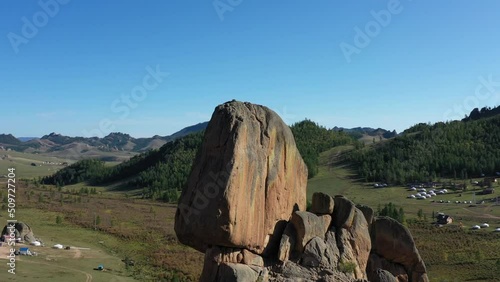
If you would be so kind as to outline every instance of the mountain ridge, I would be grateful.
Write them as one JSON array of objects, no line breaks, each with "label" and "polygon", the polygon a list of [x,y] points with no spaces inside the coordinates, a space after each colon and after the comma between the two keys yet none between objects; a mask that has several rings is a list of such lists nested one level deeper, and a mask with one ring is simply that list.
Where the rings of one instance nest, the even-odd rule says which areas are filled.
[{"label": "mountain ridge", "polygon": [[11,134],[0,134],[0,147],[4,149],[9,149],[22,152],[56,152],[72,151],[76,150],[80,152],[94,150],[109,152],[118,151],[141,152],[151,149],[157,149],[169,142],[185,136],[189,134],[204,130],[209,122],[202,122],[197,124],[186,127],[170,135],[164,136],[155,135],[150,137],[135,138],[126,133],[116,132],[112,132],[102,138],[94,137],[67,136],[54,132],[44,135],[39,138],[33,138],[29,137],[23,141],[19,138],[17,138]]}]

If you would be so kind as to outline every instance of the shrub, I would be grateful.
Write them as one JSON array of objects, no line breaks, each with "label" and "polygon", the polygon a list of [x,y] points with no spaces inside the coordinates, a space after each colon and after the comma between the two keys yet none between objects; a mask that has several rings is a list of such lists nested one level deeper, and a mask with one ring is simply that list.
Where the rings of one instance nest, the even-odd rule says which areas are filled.
[{"label": "shrub", "polygon": [[341,261],[339,265],[339,271],[343,272],[344,273],[354,273],[356,268],[356,264],[353,262],[347,262]]}]

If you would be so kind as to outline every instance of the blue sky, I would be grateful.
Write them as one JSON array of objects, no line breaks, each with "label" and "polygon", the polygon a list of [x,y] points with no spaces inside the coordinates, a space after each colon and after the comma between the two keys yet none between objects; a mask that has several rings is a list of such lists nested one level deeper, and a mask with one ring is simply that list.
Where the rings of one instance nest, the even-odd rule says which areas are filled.
[{"label": "blue sky", "polygon": [[[500,40],[498,36],[500,1],[473,1],[395,1],[278,1],[222,0],[218,1],[160,0],[141,1],[53,0],[31,1],[4,0],[0,2],[0,96],[2,105],[0,133],[11,133],[17,136],[40,136],[53,132],[74,136],[105,135],[112,131],[126,132],[136,137],[170,134],[186,126],[208,120],[216,105],[234,99],[266,105],[280,114],[288,124],[308,118],[328,127],[339,126],[347,127],[366,126],[401,130],[420,122],[433,122],[460,118],[474,107],[493,106],[500,104]],[[350,56],[340,46],[350,46]]]}]

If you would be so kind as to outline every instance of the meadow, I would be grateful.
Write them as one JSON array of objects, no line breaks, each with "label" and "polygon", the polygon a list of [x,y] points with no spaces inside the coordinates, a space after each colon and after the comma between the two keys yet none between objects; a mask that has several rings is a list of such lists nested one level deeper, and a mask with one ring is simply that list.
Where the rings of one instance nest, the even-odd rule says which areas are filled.
[{"label": "meadow", "polygon": [[[500,206],[490,201],[493,195],[477,195],[475,200],[480,201],[485,200],[485,204],[473,206],[466,204],[456,204],[455,201],[469,201],[473,199],[473,192],[479,192],[470,189],[466,192],[452,192],[425,200],[410,199],[406,197],[414,192],[408,191],[408,187],[401,186],[381,188],[374,188],[373,183],[366,183],[357,178],[356,174],[347,165],[342,162],[342,154],[352,148],[348,146],[334,148],[321,154],[318,175],[308,181],[308,199],[310,200],[314,192],[322,192],[331,195],[344,195],[357,204],[367,205],[376,210],[380,206],[391,202],[398,207],[403,207],[407,221],[407,225],[411,231],[422,257],[426,263],[431,281],[500,281],[500,233],[492,232],[495,228],[500,227]],[[440,227],[433,225],[432,213],[442,212],[454,218],[454,222],[448,226]],[[474,231],[470,227],[484,222],[490,223],[490,228]],[[439,203],[439,200],[448,201],[452,203]],[[418,217],[419,210],[423,211],[422,216]]]}]

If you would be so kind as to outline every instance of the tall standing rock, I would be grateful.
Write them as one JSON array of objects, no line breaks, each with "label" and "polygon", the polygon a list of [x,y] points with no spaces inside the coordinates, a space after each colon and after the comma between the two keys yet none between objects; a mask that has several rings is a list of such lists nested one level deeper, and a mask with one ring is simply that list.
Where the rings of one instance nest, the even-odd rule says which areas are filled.
[{"label": "tall standing rock", "polygon": [[195,160],[187,185],[180,198],[175,220],[175,229],[177,236],[181,242],[203,252],[210,246],[215,245],[247,249],[259,254],[265,253],[268,247],[277,245],[287,221],[295,210],[305,210],[306,202],[307,169],[296,147],[295,141],[290,129],[276,113],[264,106],[232,101],[218,106],[213,114],[206,130],[202,147]]}]

